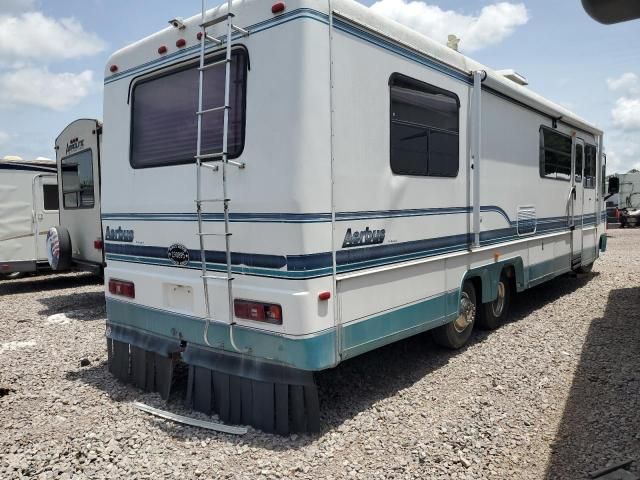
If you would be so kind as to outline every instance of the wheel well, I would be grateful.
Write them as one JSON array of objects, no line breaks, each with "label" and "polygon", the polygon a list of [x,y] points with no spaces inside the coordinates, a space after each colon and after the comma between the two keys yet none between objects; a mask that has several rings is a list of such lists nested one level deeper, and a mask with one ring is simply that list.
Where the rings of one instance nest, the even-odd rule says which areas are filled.
[{"label": "wheel well", "polygon": [[480,277],[481,276],[475,276],[465,279],[466,283],[467,281],[473,285],[475,291],[476,297],[476,303],[482,303],[482,281]]}]

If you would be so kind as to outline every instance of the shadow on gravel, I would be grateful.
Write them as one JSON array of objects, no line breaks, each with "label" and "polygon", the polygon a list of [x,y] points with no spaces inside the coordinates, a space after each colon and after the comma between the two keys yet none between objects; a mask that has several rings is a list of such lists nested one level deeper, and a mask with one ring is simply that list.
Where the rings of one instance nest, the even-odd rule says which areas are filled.
[{"label": "shadow on gravel", "polygon": [[633,459],[632,471],[640,472],[640,287],[612,290],[609,294],[604,317],[592,322],[582,350],[580,362],[577,368],[547,469],[546,479],[572,479],[587,478],[588,473],[611,464]]},{"label": "shadow on gravel", "polygon": [[47,316],[59,313],[64,313],[68,318],[80,320],[89,320],[104,319],[106,314],[105,297],[103,290],[98,292],[89,292],[65,294],[42,298],[37,300],[46,307],[38,312],[38,314]]},{"label": "shadow on gravel", "polygon": [[[320,395],[321,433],[317,436],[300,435],[295,440],[259,433],[252,433],[241,437],[221,436],[232,444],[247,443],[257,447],[280,451],[301,448],[323,435],[335,429],[348,420],[369,409],[378,402],[389,397],[421,380],[434,371],[446,365],[452,357],[465,350],[453,351],[442,349],[435,344],[428,332],[383,347],[346,361],[333,369],[321,372],[316,377]],[[514,322],[520,320],[546,304],[587,284],[597,273],[579,277],[561,277],[516,296],[513,313]],[[119,383],[107,370],[105,363],[66,374],[69,380],[85,382],[108,393],[113,400],[124,402],[139,400],[144,394],[134,387]],[[189,428],[177,428],[169,423],[158,422],[157,426],[168,434],[179,439],[205,439],[214,435],[211,431]],[[169,405],[156,403],[159,408],[167,408],[183,415],[181,400],[185,394],[179,387],[173,389]],[[474,332],[468,346],[477,344],[488,338],[490,332]]]},{"label": "shadow on gravel", "polygon": [[29,293],[44,291],[75,288],[94,284],[98,285],[102,284],[102,279],[92,274],[46,274],[44,275],[34,276],[13,280],[0,281],[0,296],[7,295]]}]

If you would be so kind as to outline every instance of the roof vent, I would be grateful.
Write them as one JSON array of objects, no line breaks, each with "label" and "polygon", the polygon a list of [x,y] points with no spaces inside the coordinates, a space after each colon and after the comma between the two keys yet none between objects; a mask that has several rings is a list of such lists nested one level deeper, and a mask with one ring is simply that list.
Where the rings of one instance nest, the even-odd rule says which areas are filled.
[{"label": "roof vent", "polygon": [[19,161],[23,160],[21,157],[17,156],[8,155],[3,158],[3,160],[10,161]]},{"label": "roof vent", "polygon": [[512,69],[506,69],[502,70],[499,70],[495,72],[503,76],[508,79],[522,86],[528,85],[528,82],[526,78]]}]

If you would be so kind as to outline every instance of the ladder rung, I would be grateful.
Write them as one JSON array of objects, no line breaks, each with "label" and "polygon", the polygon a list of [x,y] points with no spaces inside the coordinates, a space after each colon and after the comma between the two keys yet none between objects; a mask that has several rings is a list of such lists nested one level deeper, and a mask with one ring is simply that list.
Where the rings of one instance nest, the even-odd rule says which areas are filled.
[{"label": "ladder rung", "polygon": [[207,34],[205,37],[206,39],[216,44],[217,45],[222,45],[224,42]]},{"label": "ladder rung", "polygon": [[232,277],[221,276],[207,275],[203,275],[200,277],[204,279],[218,280],[231,281],[235,279]]},{"label": "ladder rung", "polygon": [[236,15],[230,12],[228,13],[223,15],[219,17],[209,20],[205,22],[200,25],[201,28],[205,29],[211,26],[224,22],[228,18],[232,18]]},{"label": "ladder rung", "polygon": [[229,62],[231,62],[231,60],[227,60],[226,58],[221,60],[210,63],[198,68],[200,71],[204,71]]},{"label": "ladder rung", "polygon": [[196,203],[206,203],[225,202],[230,202],[231,200],[227,198],[226,199],[220,198],[215,198],[213,199],[209,199],[195,200]]},{"label": "ladder rung", "polygon": [[232,233],[214,233],[200,232],[196,234],[199,236],[224,236],[228,237],[232,236]]},{"label": "ladder rung", "polygon": [[231,109],[231,107],[226,105],[224,106],[216,107],[196,112],[197,115],[203,115],[209,113],[211,113],[224,110],[227,109]]},{"label": "ladder rung", "polygon": [[251,33],[247,30],[232,24],[231,26],[233,30],[243,34],[245,36],[247,36]]},{"label": "ladder rung", "polygon": [[197,155],[196,154],[195,159],[201,159],[199,160],[207,159],[220,158],[226,154],[223,152],[215,152],[217,153],[205,154]]}]

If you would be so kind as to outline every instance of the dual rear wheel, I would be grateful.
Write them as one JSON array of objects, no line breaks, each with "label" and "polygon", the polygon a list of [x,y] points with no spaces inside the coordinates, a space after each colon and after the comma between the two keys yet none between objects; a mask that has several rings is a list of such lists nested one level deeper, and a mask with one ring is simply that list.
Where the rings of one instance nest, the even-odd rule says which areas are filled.
[{"label": "dual rear wheel", "polygon": [[465,345],[470,337],[473,329],[476,324],[482,329],[493,330],[499,327],[507,318],[511,302],[513,291],[511,279],[503,271],[498,282],[496,300],[482,304],[478,301],[479,296],[475,286],[470,280],[465,281],[460,296],[459,313],[455,320],[433,330],[433,336],[437,343],[444,347],[452,349],[458,349]]}]

